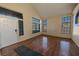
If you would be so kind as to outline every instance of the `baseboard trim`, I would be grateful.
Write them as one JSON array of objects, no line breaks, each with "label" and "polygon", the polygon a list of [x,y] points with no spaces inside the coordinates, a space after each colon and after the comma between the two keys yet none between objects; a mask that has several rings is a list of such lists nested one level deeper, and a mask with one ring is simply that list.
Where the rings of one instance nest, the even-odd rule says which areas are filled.
[{"label": "baseboard trim", "polygon": [[[70,39],[72,38],[67,38],[55,36],[46,34],[41,34],[36,36],[35,36],[28,39],[22,40],[23,41],[19,41],[13,44],[9,45],[9,46],[22,42],[33,38],[41,35],[49,36],[59,38]],[[8,46],[4,47],[0,47],[0,49],[2,49],[8,47]],[[79,47],[79,46],[78,45],[78,47]]]},{"label": "baseboard trim", "polygon": [[76,45],[78,48],[79,46],[72,38],[72,40]]},{"label": "baseboard trim", "polygon": [[60,37],[47,34],[41,34],[44,35],[54,37],[59,38],[70,39],[72,38],[70,38]]},{"label": "baseboard trim", "polygon": [[40,33],[39,35],[37,35],[33,37],[26,39],[25,39],[21,41],[17,41],[17,42],[10,45],[4,47],[0,47],[0,49],[4,49],[5,48],[16,44],[19,43],[26,41],[33,38],[41,35]]}]

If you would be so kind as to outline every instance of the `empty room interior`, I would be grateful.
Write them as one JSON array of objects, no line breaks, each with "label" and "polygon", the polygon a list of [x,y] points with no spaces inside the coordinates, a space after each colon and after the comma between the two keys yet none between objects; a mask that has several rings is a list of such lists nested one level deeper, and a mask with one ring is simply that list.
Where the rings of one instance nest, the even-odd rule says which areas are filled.
[{"label": "empty room interior", "polygon": [[0,55],[3,56],[79,56],[79,4],[77,3],[0,3]]}]

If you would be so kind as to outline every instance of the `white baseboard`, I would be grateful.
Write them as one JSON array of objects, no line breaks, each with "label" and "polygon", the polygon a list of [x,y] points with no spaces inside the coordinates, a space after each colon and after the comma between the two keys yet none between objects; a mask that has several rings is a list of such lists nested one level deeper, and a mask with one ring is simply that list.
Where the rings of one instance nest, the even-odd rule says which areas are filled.
[{"label": "white baseboard", "polygon": [[76,41],[72,39],[73,41],[77,46],[78,48],[79,46],[76,42]]}]

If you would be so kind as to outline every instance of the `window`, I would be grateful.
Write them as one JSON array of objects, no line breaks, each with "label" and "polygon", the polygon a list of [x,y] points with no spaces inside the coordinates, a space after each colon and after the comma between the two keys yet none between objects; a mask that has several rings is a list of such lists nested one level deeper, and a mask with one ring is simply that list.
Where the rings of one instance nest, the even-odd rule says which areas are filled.
[{"label": "window", "polygon": [[66,16],[62,17],[62,33],[68,34],[70,31],[70,25],[71,17],[69,16]]},{"label": "window", "polygon": [[79,11],[78,11],[75,17],[75,24],[79,24]]},{"label": "window", "polygon": [[47,28],[48,20],[46,19],[42,21],[42,26],[43,24],[42,30],[43,32],[47,32]]},{"label": "window", "polygon": [[[19,28],[19,36],[25,35],[24,34],[23,22],[22,20],[18,20]],[[16,31],[17,31],[17,30],[16,29]]]},{"label": "window", "polygon": [[39,19],[32,17],[32,33],[35,33],[40,32],[40,19]]}]

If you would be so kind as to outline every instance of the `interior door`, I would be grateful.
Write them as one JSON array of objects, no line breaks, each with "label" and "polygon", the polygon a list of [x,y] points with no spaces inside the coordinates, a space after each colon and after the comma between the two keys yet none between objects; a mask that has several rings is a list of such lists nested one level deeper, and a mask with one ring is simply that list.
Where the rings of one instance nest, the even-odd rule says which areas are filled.
[{"label": "interior door", "polygon": [[10,18],[5,17],[7,18],[0,18],[1,28],[1,47],[5,47],[10,45],[16,43],[18,38],[18,32],[17,34],[18,28],[18,20],[14,18],[10,17]]}]

